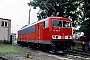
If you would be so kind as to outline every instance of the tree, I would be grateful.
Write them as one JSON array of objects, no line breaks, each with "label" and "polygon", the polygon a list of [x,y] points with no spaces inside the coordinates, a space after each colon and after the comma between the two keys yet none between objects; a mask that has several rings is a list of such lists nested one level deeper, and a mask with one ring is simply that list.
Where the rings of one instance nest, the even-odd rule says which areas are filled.
[{"label": "tree", "polygon": [[79,30],[85,33],[84,34],[84,35],[89,37],[90,39],[90,0],[83,0],[84,2],[84,20],[81,24],[81,26]]},{"label": "tree", "polygon": [[[80,12],[84,9],[77,10],[80,8],[81,8],[83,7],[79,5],[82,3],[78,3],[82,1],[77,0],[32,0],[34,1],[29,1],[31,2],[27,4],[30,6],[30,5],[34,7],[34,8],[39,7],[40,9],[40,10],[37,15],[38,19],[39,20],[43,18],[50,17],[51,16],[55,16],[66,17],[70,17],[71,18],[73,22],[73,26],[76,26],[81,23],[83,18],[82,19],[83,14]],[[81,17],[78,17],[79,16]]]}]

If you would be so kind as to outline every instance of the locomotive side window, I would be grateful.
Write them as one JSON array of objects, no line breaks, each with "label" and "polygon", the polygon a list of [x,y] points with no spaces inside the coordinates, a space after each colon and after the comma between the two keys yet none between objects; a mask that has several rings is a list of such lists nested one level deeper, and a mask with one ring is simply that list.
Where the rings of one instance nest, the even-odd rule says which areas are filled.
[{"label": "locomotive side window", "polygon": [[53,26],[60,27],[62,27],[62,21],[58,20],[53,20],[52,22]]},{"label": "locomotive side window", "polygon": [[35,30],[35,25],[33,25],[27,28],[27,33],[34,32]]},{"label": "locomotive side window", "polygon": [[23,34],[33,32],[35,31],[35,25],[31,25],[33,26],[27,27],[27,28],[20,31],[20,34]]},{"label": "locomotive side window", "polygon": [[63,21],[63,27],[71,27],[71,26],[70,22]]},{"label": "locomotive side window", "polygon": [[25,29],[21,30],[20,29],[20,34],[24,34],[25,33]]},{"label": "locomotive side window", "polygon": [[47,20],[43,22],[43,27],[46,28],[48,27],[48,20]]}]

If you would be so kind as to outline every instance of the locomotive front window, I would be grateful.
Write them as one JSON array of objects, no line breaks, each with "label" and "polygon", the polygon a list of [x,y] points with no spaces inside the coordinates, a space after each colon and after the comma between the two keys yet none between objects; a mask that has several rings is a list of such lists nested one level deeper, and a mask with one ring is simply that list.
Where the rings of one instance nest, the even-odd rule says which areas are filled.
[{"label": "locomotive front window", "polygon": [[71,27],[71,26],[70,22],[63,21],[63,27]]},{"label": "locomotive front window", "polygon": [[62,21],[58,20],[53,20],[52,22],[53,26],[60,27],[62,27]]}]

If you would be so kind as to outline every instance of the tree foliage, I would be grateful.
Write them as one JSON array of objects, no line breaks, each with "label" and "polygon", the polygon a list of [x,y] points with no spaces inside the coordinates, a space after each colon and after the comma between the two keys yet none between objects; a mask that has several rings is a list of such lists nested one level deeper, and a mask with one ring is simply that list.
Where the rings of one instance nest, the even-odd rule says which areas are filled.
[{"label": "tree foliage", "polygon": [[89,36],[90,38],[90,31],[89,33],[90,29],[90,0],[83,0],[84,2],[84,21],[83,21],[79,30],[83,32],[84,32],[85,37],[86,36]]},{"label": "tree foliage", "polygon": [[[29,4],[28,2],[29,6],[30,6],[30,5],[34,7],[34,8],[39,7],[40,9],[40,10],[37,15],[38,19],[40,20],[40,19],[52,16],[56,16],[65,17],[70,17],[73,21],[73,26],[76,26],[82,22],[83,13],[82,15],[81,11],[83,10],[78,10],[76,9],[81,8],[83,7],[79,5],[82,3],[78,3],[81,1],[77,0],[35,0],[31,1]],[[80,7],[79,8],[79,6],[80,6]],[[79,18],[79,16],[80,16],[80,17]]]}]

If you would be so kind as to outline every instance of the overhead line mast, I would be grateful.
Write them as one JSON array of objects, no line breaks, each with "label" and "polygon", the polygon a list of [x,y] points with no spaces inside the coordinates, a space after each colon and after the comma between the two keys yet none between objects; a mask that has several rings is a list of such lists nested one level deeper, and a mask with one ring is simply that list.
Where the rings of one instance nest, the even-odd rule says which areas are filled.
[{"label": "overhead line mast", "polygon": [[29,15],[28,26],[30,23],[30,17],[31,5],[28,6],[30,6]]}]

